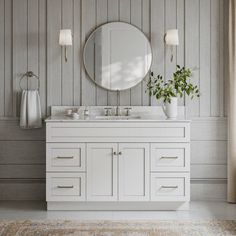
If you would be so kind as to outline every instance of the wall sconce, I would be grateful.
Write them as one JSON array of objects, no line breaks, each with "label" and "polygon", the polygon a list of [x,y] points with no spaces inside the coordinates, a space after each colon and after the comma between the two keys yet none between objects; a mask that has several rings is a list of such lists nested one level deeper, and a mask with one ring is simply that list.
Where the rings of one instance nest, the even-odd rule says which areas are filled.
[{"label": "wall sconce", "polygon": [[173,50],[174,46],[180,45],[179,44],[179,42],[178,29],[170,29],[169,31],[168,29],[165,35],[165,41],[166,45],[172,46],[171,47],[171,63],[173,60]]},{"label": "wall sconce", "polygon": [[67,62],[67,46],[71,46],[72,44],[72,34],[70,29],[62,29],[60,30],[59,41],[59,45],[64,46],[65,50],[65,62]]}]

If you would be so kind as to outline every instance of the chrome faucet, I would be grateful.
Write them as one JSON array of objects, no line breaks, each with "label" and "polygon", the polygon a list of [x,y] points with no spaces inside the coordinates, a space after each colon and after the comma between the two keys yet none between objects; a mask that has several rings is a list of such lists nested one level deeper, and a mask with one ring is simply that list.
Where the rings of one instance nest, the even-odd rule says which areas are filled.
[{"label": "chrome faucet", "polygon": [[115,116],[119,116],[120,114],[120,109],[118,105],[117,104],[115,111]]},{"label": "chrome faucet", "polygon": [[130,110],[133,108],[129,107],[127,107],[123,109],[127,110],[126,111],[125,115],[128,116],[130,116]]},{"label": "chrome faucet", "polygon": [[120,103],[120,92],[121,91],[117,90],[117,105],[115,111],[115,116],[119,116],[120,114],[119,101]]},{"label": "chrome faucet", "polygon": [[107,107],[104,108],[105,112],[105,116],[110,116],[110,110],[113,108]]}]

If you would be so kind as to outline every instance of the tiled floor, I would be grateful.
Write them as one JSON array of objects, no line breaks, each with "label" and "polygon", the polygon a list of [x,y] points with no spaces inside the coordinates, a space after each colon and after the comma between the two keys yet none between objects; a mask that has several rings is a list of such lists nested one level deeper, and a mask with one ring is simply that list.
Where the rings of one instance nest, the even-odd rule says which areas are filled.
[{"label": "tiled floor", "polygon": [[35,220],[54,219],[58,219],[91,220],[156,220],[188,220],[195,219],[199,220],[203,219],[223,219],[236,220],[236,204],[230,204],[223,202],[191,202],[190,211],[46,211],[46,205],[44,202],[34,201],[0,201],[0,219],[7,219],[11,220],[20,219],[30,219]]}]

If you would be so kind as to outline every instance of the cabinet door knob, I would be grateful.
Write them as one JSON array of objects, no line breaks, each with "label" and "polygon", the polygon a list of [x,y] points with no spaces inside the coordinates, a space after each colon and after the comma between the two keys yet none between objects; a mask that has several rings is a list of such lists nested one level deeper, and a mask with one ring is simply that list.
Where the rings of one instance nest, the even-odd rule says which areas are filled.
[{"label": "cabinet door knob", "polygon": [[113,152],[113,155],[117,155],[117,152]]},{"label": "cabinet door knob", "polygon": [[118,154],[118,155],[122,155],[122,154],[121,150]]}]

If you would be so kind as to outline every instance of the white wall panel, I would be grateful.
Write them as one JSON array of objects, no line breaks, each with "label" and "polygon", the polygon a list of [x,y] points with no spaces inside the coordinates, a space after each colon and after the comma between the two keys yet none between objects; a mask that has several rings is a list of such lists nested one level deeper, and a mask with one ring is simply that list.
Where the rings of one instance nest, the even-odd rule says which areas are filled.
[{"label": "white wall panel", "polygon": [[221,201],[225,201],[226,199],[227,186],[227,182],[223,180],[209,180],[201,181],[197,180],[195,181],[191,181],[191,200],[204,200]]},{"label": "white wall panel", "polygon": [[227,159],[226,155],[227,151],[227,141],[192,141],[191,144],[191,164],[225,164],[227,163]]},{"label": "white wall panel", "polygon": [[[200,64],[199,66],[200,58],[199,45],[200,31],[200,1],[198,0],[188,0],[186,1],[185,2],[185,63],[186,67],[190,68],[194,70],[192,78],[193,82],[197,85],[201,84],[199,83],[200,79],[199,75]],[[199,109],[200,107],[198,98],[191,100],[190,98],[186,98],[186,113],[188,117],[198,117],[199,115]]]}]

